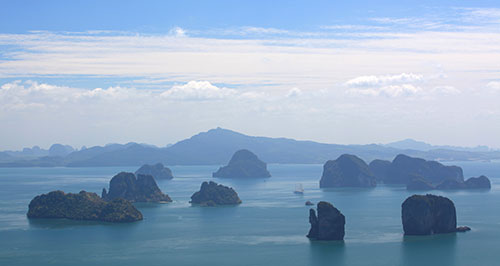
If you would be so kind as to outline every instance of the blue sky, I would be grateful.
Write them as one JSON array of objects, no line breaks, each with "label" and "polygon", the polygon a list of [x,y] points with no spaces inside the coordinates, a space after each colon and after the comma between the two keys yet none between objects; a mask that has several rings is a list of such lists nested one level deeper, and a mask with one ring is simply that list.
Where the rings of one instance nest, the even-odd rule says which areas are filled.
[{"label": "blue sky", "polygon": [[332,143],[381,143],[407,138],[413,138],[437,144],[472,146],[483,145],[500,148],[497,138],[500,132],[500,5],[495,1],[341,1],[2,1],[0,12],[0,123],[7,126],[0,133],[0,149],[15,149],[33,145],[48,146],[52,143],[61,142],[76,146],[135,141],[163,146],[202,131],[219,126],[249,134],[314,140]]}]

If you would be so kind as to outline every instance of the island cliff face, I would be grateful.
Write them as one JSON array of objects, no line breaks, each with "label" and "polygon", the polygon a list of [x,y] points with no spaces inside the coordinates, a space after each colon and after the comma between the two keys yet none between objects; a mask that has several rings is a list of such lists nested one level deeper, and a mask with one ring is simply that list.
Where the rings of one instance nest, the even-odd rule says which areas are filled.
[{"label": "island cliff face", "polygon": [[456,166],[447,166],[435,161],[427,161],[423,159],[410,157],[402,154],[400,154],[393,160],[387,172],[387,175],[383,181],[388,184],[407,184],[416,177],[422,178],[428,182],[434,184],[438,184],[446,180],[455,180],[462,183],[464,180],[463,172],[461,168]]},{"label": "island cliff face", "polygon": [[271,176],[267,169],[267,165],[262,161],[254,154],[248,150],[244,149],[236,152],[232,157],[227,166],[220,167],[217,172],[213,173],[213,177],[226,178],[266,178]]},{"label": "island cliff face", "polygon": [[426,195],[413,195],[405,200],[402,205],[402,219],[404,234],[407,235],[427,235],[457,232],[456,211],[455,206],[451,200],[445,197],[428,194]]},{"label": "island cliff face", "polygon": [[485,176],[478,177],[474,177],[467,179],[464,183],[456,180],[445,180],[439,184],[435,186],[425,180],[421,178],[416,178],[411,181],[407,186],[407,190],[452,190],[475,189],[490,189],[491,185],[490,180]]},{"label": "island cliff face", "polygon": [[122,198],[134,202],[172,202],[171,198],[167,195],[162,193],[151,175],[142,175],[140,174],[136,177],[133,173],[121,172],[113,177],[110,182],[108,193],[104,188],[101,195],[104,200],[110,201],[117,198]]},{"label": "island cliff face", "polygon": [[140,167],[135,173],[137,175],[141,174],[145,175],[149,175],[153,176],[156,180],[165,179],[173,179],[172,171],[167,167],[160,163],[159,163],[152,165],[146,164]]},{"label": "island cliff face", "polygon": [[309,221],[311,225],[311,227],[307,237],[314,240],[343,240],[345,233],[345,218],[343,214],[336,208],[330,203],[322,201],[317,204],[318,215],[316,217],[316,213],[314,209],[310,209]]},{"label": "island cliff face", "polygon": [[353,155],[344,154],[335,160],[330,160],[325,163],[323,169],[323,173],[320,182],[320,188],[335,187],[376,187],[376,180],[374,175],[369,169],[367,164],[361,159]]},{"label": "island cliff face", "polygon": [[29,219],[38,218],[63,218],[77,220],[89,220],[109,222],[132,222],[144,219],[142,215],[129,201],[122,199],[117,199],[107,202],[102,199],[95,193],[91,193],[83,191],[77,194],[69,193],[65,193],[62,191],[54,191],[47,194],[43,194],[35,197],[30,203],[27,215]]},{"label": "island cliff face", "polygon": [[387,178],[388,170],[391,164],[391,162],[386,160],[374,159],[376,160],[371,161],[369,165],[370,170],[374,175],[377,181],[383,181]]},{"label": "island cliff face", "polygon": [[194,204],[198,204],[201,206],[206,206],[229,205],[236,205],[242,202],[234,189],[229,187],[218,184],[214,182],[210,181],[211,182],[203,182],[201,186],[200,191],[196,192],[192,195],[190,203]]}]

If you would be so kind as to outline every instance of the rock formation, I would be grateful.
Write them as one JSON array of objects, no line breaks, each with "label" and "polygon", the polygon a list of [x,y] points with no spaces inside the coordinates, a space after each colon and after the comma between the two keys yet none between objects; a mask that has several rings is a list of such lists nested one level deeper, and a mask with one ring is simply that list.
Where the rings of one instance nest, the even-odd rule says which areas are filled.
[{"label": "rock formation", "polygon": [[310,209],[309,221],[311,225],[311,227],[307,237],[314,240],[343,240],[345,233],[345,218],[343,214],[336,208],[332,204],[322,201],[317,204],[318,215],[316,217],[316,213],[314,209]]},{"label": "rock formation", "polygon": [[452,201],[445,197],[428,194],[426,195],[414,195],[406,199],[402,205],[402,219],[404,234],[407,235],[426,235],[448,233],[457,232],[456,211],[455,207]]},{"label": "rock formation", "polygon": [[447,166],[435,161],[427,161],[423,159],[410,157],[402,154],[400,154],[393,160],[389,168],[384,182],[390,184],[408,184],[416,176],[420,177],[432,184],[438,184],[446,180],[455,180],[459,182],[464,182],[463,172],[461,168],[456,166]]},{"label": "rock formation", "polygon": [[330,160],[325,163],[323,169],[323,173],[320,182],[320,188],[333,187],[376,187],[376,180],[374,175],[369,169],[367,164],[361,159],[353,155],[343,154],[335,160]]},{"label": "rock formation", "polygon": [[110,222],[132,222],[144,219],[142,215],[129,201],[122,199],[115,199],[108,202],[103,200],[95,193],[91,193],[83,191],[77,194],[69,193],[65,193],[62,191],[54,191],[47,194],[43,194],[35,197],[30,203],[27,215],[29,219],[36,218],[63,218],[77,220],[90,220]]},{"label": "rock formation", "polygon": [[489,179],[485,176],[483,175],[479,177],[474,177],[470,178],[465,181],[465,185],[466,185],[468,189],[489,189],[491,188],[491,184]]},{"label": "rock formation", "polygon": [[267,169],[267,165],[262,161],[254,154],[248,150],[244,149],[236,152],[232,157],[227,166],[220,167],[217,172],[213,173],[213,177],[226,178],[266,178],[271,176]]},{"label": "rock formation", "polygon": [[138,169],[135,173],[137,175],[141,174],[146,175],[150,175],[154,177],[154,179],[158,180],[163,179],[173,179],[172,171],[167,167],[160,163],[158,163],[153,165],[145,164]]},{"label": "rock formation", "polygon": [[133,173],[121,172],[113,177],[110,182],[108,193],[104,188],[102,194],[102,198],[108,201],[118,198],[122,198],[134,202],[170,202],[172,201],[168,195],[162,193],[162,192],[157,185],[154,179],[151,175],[142,175],[140,174],[136,177]]},{"label": "rock formation", "polygon": [[376,159],[371,162],[370,161],[369,167],[370,171],[374,174],[375,177],[378,182],[383,181],[386,179],[388,172],[389,166],[390,168],[391,162],[389,161]]},{"label": "rock formation", "polygon": [[490,189],[491,185],[490,180],[485,176],[481,176],[476,178],[474,177],[468,179],[464,182],[460,182],[456,180],[445,180],[436,186],[433,185],[422,178],[415,178],[410,181],[407,186],[407,190],[434,190],[432,189],[441,190],[453,190],[476,189]]},{"label": "rock formation", "polygon": [[191,197],[190,203],[194,204],[198,204],[201,206],[206,206],[229,205],[236,205],[242,202],[234,189],[229,187],[218,184],[212,181],[208,182],[203,182],[201,186],[200,191],[194,193]]},{"label": "rock formation", "polygon": [[308,206],[312,206],[315,204],[313,203],[312,202],[308,200],[308,201],[305,202],[305,205]]}]

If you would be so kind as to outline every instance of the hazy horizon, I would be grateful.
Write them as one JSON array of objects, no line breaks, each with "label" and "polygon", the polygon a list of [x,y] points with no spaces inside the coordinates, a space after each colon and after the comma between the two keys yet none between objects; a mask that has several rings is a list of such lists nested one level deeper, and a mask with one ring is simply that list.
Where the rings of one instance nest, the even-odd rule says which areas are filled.
[{"label": "hazy horizon", "polygon": [[75,147],[134,142],[164,146],[218,126],[253,136],[280,137],[340,144],[388,143],[409,138],[433,144],[472,147],[483,145],[498,149],[500,130],[500,67],[500,6],[493,1],[457,1],[451,5],[445,1],[387,1],[376,3],[365,1],[342,3],[320,1],[313,3],[298,1],[260,1],[247,3],[188,1],[178,2],[146,1],[140,4],[127,1],[68,3],[61,1],[4,2],[0,15],[0,121],[2,125],[0,150],[16,150],[36,145],[47,148],[54,143],[68,144]]}]

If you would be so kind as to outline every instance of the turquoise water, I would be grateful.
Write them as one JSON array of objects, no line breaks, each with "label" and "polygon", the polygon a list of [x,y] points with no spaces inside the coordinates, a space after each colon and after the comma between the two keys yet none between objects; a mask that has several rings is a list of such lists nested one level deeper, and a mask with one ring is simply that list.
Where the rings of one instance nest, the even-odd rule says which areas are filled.
[{"label": "turquoise water", "polygon": [[[137,167],[103,168],[0,168],[0,265],[179,265],[432,265],[500,265],[500,178],[500,163],[465,163],[458,163],[463,167],[466,176],[488,175],[493,181],[492,191],[434,192],[453,199],[457,208],[458,224],[472,227],[472,232],[426,237],[403,237],[400,215],[401,202],[410,195],[404,187],[381,185],[373,189],[344,189],[322,190],[318,188],[322,165],[268,165],[273,177],[265,180],[215,180],[235,188],[243,202],[240,206],[211,208],[191,207],[188,201],[193,192],[197,191],[202,181],[208,180],[218,166],[184,166],[172,167],[176,179],[159,182],[160,188],[175,200],[170,204],[136,204],[145,217],[143,221],[130,224],[112,224],[63,220],[28,220],[25,215],[29,201],[36,195],[58,189],[68,192],[91,191],[99,193],[113,175],[121,171],[134,171]],[[346,234],[344,243],[310,242],[305,236],[309,230],[308,209],[304,204],[307,199],[316,202],[323,200],[331,202],[346,215]],[[306,195],[300,196],[292,193],[296,183],[303,183]]]}]

